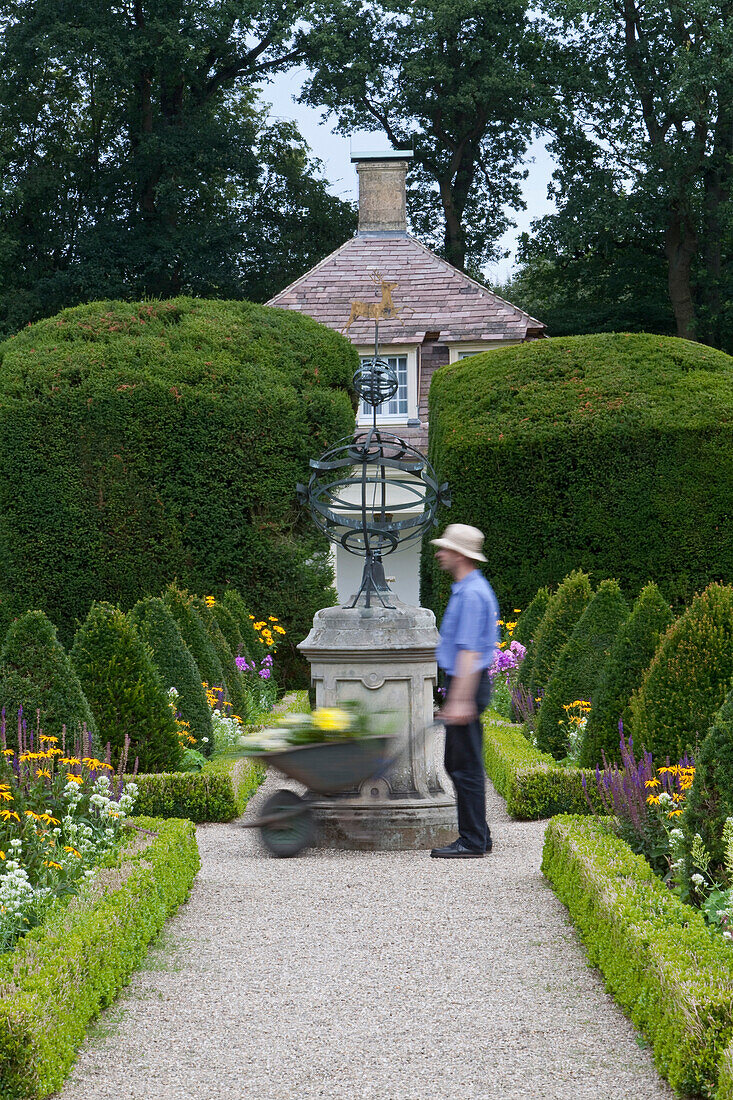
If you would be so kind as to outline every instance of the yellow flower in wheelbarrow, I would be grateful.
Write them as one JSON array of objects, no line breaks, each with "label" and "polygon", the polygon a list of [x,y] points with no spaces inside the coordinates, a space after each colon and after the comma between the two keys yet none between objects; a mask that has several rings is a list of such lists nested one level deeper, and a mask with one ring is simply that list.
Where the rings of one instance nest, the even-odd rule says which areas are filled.
[{"label": "yellow flower in wheelbarrow", "polygon": [[312,716],[313,725],[317,729],[328,731],[347,731],[351,729],[352,722],[350,714],[346,711],[340,708],[320,708],[313,711]]}]

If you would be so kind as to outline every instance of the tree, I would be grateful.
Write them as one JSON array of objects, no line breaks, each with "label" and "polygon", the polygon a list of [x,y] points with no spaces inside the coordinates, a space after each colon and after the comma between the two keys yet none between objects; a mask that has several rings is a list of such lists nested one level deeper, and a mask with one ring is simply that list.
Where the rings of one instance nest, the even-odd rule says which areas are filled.
[{"label": "tree", "polygon": [[100,7],[85,0],[72,5],[66,0],[0,0],[0,22],[5,31],[0,57],[0,108],[3,124],[0,146],[0,331],[9,331],[67,305],[97,299],[188,294],[213,297],[269,296],[312,265],[314,251],[338,246],[354,226],[352,207],[328,195],[324,181],[313,178],[319,167],[292,123],[266,121],[266,110],[257,102],[255,86],[299,57],[294,24],[303,9],[291,0],[263,7],[250,0],[195,4],[181,0],[130,0]]},{"label": "tree", "polygon": [[548,0],[545,10],[554,22],[558,86],[570,121],[558,132],[554,148],[561,160],[586,155],[582,150],[587,137],[595,143],[598,163],[623,174],[626,190],[641,194],[655,209],[658,239],[666,256],[668,288],[679,336],[720,343],[725,250],[730,240],[730,205],[733,164],[733,7],[728,0],[701,0],[687,8],[651,0]]},{"label": "tree", "polygon": [[[516,166],[526,150],[537,111],[538,88],[535,82],[540,46],[523,0],[394,0],[388,4],[346,0],[320,0],[320,22],[308,39],[305,52],[314,74],[307,80],[301,100],[336,115],[341,133],[356,127],[384,131],[396,149],[412,148],[416,154],[408,188],[408,208],[413,229],[460,270],[498,257],[496,241],[509,223],[505,207],[522,207],[520,182],[524,175]],[[435,224],[441,216],[444,227],[440,244]]]}]

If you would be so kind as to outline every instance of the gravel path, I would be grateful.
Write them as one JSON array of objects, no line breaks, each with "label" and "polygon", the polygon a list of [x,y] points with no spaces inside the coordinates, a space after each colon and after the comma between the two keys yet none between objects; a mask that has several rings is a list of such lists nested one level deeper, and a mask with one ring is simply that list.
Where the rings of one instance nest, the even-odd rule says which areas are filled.
[{"label": "gravel path", "polygon": [[[59,1100],[359,1100],[630,1100],[671,1098],[673,1094],[657,1074],[641,1038],[605,991],[599,974],[589,968],[566,913],[539,872],[544,823],[518,823],[507,817],[502,800],[490,789],[489,800],[495,852],[481,861],[435,861],[423,852],[369,854],[314,849],[290,861],[266,857],[252,834],[232,825],[207,825],[197,831],[203,866],[188,902],[171,922],[122,997],[100,1019],[86,1041]],[[268,792],[270,779],[247,810],[252,814]]]}]

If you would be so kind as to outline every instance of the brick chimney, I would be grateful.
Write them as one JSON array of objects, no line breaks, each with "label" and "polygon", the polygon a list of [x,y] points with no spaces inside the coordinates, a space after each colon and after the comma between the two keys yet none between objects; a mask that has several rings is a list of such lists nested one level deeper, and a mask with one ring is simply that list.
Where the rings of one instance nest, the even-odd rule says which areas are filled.
[{"label": "brick chimney", "polygon": [[352,154],[351,161],[356,164],[359,181],[359,214],[358,235],[407,235],[406,215],[406,190],[405,183],[408,160],[414,156],[412,151],[394,151]]}]

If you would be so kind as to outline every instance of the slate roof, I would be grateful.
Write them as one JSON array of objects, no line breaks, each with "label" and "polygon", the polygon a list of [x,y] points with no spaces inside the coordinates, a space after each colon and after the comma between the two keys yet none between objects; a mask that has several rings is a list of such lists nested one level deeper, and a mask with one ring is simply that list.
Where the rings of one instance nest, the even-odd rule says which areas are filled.
[{"label": "slate roof", "polygon": [[[376,269],[384,278],[399,283],[393,294],[394,305],[402,310],[400,318],[379,321],[380,344],[422,343],[427,333],[440,342],[488,340],[520,340],[544,335],[544,324],[499,297],[431,252],[405,232],[356,235],[268,302],[270,306],[297,310],[340,332],[349,318],[351,301],[357,299],[376,303],[380,297],[369,275]],[[358,320],[353,323],[348,334],[353,344],[369,344],[374,338],[374,321]]]}]

